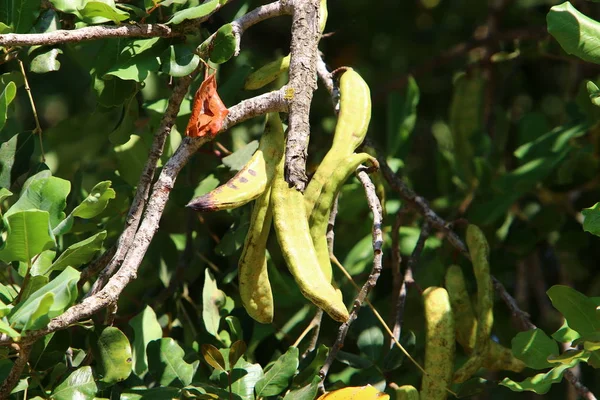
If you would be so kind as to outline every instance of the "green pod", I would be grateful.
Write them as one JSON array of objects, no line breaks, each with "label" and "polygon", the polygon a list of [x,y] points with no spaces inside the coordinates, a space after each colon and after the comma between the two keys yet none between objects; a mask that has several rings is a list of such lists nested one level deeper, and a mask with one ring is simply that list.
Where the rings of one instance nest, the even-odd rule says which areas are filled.
[{"label": "green pod", "polygon": [[268,188],[255,202],[248,231],[241,256],[238,263],[238,277],[240,294],[243,306],[251,317],[260,323],[267,324],[272,322],[274,313],[274,305],[272,292],[267,270],[266,251],[266,246],[272,221],[271,200],[271,188]]},{"label": "green pod", "polygon": [[288,71],[290,62],[290,54],[286,56],[282,56],[271,62],[265,65],[248,75],[244,84],[244,90],[257,90],[276,80],[281,74]]},{"label": "green pod", "polygon": [[395,390],[396,396],[396,400],[419,400],[420,398],[419,393],[415,387],[411,385],[404,385],[399,387]]},{"label": "green pod", "polygon": [[378,165],[377,160],[373,157],[366,153],[361,153],[357,154],[353,154],[345,158],[330,177],[329,181],[325,184],[317,202],[309,217],[310,234],[319,260],[319,264],[328,281],[332,281],[332,270],[326,236],[330,213],[334,202],[337,195],[348,178],[355,172],[359,165],[363,163],[369,162],[373,165]]},{"label": "green pod", "polygon": [[196,211],[216,211],[240,207],[259,197],[271,183],[277,165],[282,157],[285,144],[283,126],[278,113],[269,113],[266,118],[266,125],[257,150],[248,163],[232,178],[226,184],[222,185],[208,193],[198,197],[189,202],[186,207],[192,208]]},{"label": "green pod", "polygon": [[448,294],[444,288],[430,287],[423,292],[426,326],[425,360],[424,367],[426,373],[423,377],[420,395],[420,399],[435,400],[443,400],[447,398],[447,389],[451,383],[453,373],[455,352],[455,324]]},{"label": "green pod", "polygon": [[336,290],[326,278],[321,269],[311,237],[302,194],[286,182],[284,178],[284,158],[282,158],[276,170],[276,176],[273,182],[271,198],[273,211],[273,221],[278,241],[282,250],[282,254],[290,271],[303,295],[318,307],[322,309],[333,319],[340,322],[346,322],[349,317],[347,309]]},{"label": "green pod", "polygon": [[[455,319],[456,327],[456,337],[457,341],[463,348],[467,354],[471,354],[474,350],[477,327],[477,322],[470,298],[466,288],[464,277],[462,270],[459,266],[453,265],[447,269],[445,280],[445,285],[448,292]],[[489,370],[507,370],[515,372],[520,372],[525,368],[525,364],[513,356],[511,349],[505,347],[489,338],[488,350],[484,357],[482,366]]]},{"label": "green pod", "polygon": [[310,214],[321,193],[323,186],[328,182],[331,175],[340,164],[342,160],[353,153],[362,142],[367,132],[371,116],[371,101],[369,87],[359,74],[349,67],[342,75],[340,79],[340,110],[331,149],[327,153],[311,179],[304,193],[307,213]]},{"label": "green pod", "polygon": [[321,34],[323,33],[325,28],[328,16],[327,1],[328,0],[322,0],[320,1],[319,14],[319,29]]},{"label": "green pod", "polygon": [[469,358],[454,374],[454,382],[461,383],[466,381],[476,373],[478,369],[483,366],[484,360],[487,355],[490,342],[490,337],[493,324],[493,290],[488,260],[489,254],[489,246],[483,233],[476,225],[469,225],[467,229],[467,243],[470,253],[477,284],[477,298],[478,305],[477,320],[473,350]]}]

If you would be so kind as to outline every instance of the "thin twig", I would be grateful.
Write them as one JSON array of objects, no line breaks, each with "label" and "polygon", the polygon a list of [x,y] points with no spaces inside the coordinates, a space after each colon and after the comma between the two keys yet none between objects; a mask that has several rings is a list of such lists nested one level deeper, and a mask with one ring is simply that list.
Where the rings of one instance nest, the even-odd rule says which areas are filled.
[{"label": "thin twig", "polygon": [[45,156],[42,139],[42,130],[34,100],[32,94],[31,88],[28,81],[26,72],[22,61],[17,58],[21,71],[24,81],[24,87],[28,95],[33,114],[34,119],[36,126],[33,132],[34,135],[38,135],[42,160],[42,162],[45,162]]},{"label": "thin twig", "polygon": [[407,286],[414,283],[413,274],[415,265],[416,265],[424,247],[426,241],[430,234],[429,230],[429,226],[427,222],[425,222],[422,227],[418,240],[408,261],[404,275],[400,291],[397,300],[395,310],[397,312],[393,331],[395,338],[400,339],[402,327],[407,291]]},{"label": "thin twig", "polygon": [[241,38],[246,29],[262,21],[278,16],[287,15],[291,15],[294,9],[281,1],[276,1],[274,2],[260,6],[244,15],[231,23],[233,33],[236,38],[236,46],[235,55],[237,56],[240,51]]},{"label": "thin twig", "polygon": [[[396,214],[395,222],[392,228],[391,239],[391,265],[393,281],[392,302],[394,304],[398,304],[398,299],[402,290],[403,282],[401,271],[401,263],[402,259],[400,251],[400,237],[399,232],[403,222],[403,218],[405,214],[405,210],[401,207]],[[399,313],[395,307],[392,311],[391,325],[393,326],[393,333],[397,340],[400,338],[400,325],[397,318]],[[390,348],[394,345],[390,340]]]},{"label": "thin twig", "polygon": [[20,46],[51,45],[78,42],[111,38],[127,38],[125,37],[135,38],[172,37],[184,34],[176,30],[169,25],[161,24],[123,24],[118,26],[92,26],[71,30],[58,30],[44,33],[24,34],[18,34],[12,33],[0,35],[0,46]]},{"label": "thin twig", "polygon": [[0,387],[0,399],[7,399],[11,392],[18,382],[21,376],[23,370],[27,364],[33,343],[29,344],[14,344],[12,345],[18,349],[18,355],[7,378],[4,381]]},{"label": "thin twig", "polygon": [[368,203],[373,216],[372,243],[374,254],[372,270],[367,280],[359,292],[354,300],[352,309],[348,321],[344,323],[340,326],[336,340],[331,347],[326,360],[319,373],[321,380],[319,387],[324,392],[324,381],[333,362],[338,352],[343,346],[349,327],[357,317],[358,312],[369,293],[375,286],[381,272],[382,266],[382,250],[383,242],[382,223],[383,217],[381,204],[377,196],[375,187],[366,172],[359,166],[358,177],[364,188]]},{"label": "thin twig", "polygon": [[318,51],[318,43],[320,35],[319,28],[319,0],[289,0],[293,6],[289,74],[290,103],[285,158],[285,177],[287,182],[301,192],[304,191],[307,182],[306,169],[307,148],[310,134],[309,112],[314,90],[317,86],[317,75],[316,71]]}]

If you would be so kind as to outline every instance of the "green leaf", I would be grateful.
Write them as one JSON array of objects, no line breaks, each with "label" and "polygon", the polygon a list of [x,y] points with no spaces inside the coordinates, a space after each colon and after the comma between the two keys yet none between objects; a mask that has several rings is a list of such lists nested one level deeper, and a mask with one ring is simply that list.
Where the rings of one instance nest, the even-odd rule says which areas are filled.
[{"label": "green leaf", "polygon": [[49,269],[40,273],[42,275],[46,274],[51,271],[59,271],[69,266],[76,268],[90,261],[93,257],[102,247],[103,242],[106,237],[107,233],[106,231],[102,231],[84,240],[74,244],[68,247],[50,267]]},{"label": "green leaf", "polygon": [[104,210],[110,200],[116,197],[115,191],[111,187],[111,181],[102,181],[94,186],[91,191],[81,204],[78,205],[72,212],[73,216],[88,219],[94,218]]},{"label": "green leaf", "polygon": [[552,334],[552,338],[559,342],[564,343],[570,343],[579,338],[581,336],[577,332],[570,328],[569,327],[566,321],[564,321],[562,326],[554,333]]},{"label": "green leaf", "polygon": [[512,341],[512,349],[513,355],[525,363],[529,367],[535,369],[542,369],[554,366],[547,361],[548,357],[559,355],[559,350],[557,342],[550,338],[540,329],[532,330],[518,333]]},{"label": "green leaf", "polygon": [[27,33],[30,31],[39,15],[39,13],[41,6],[41,0],[7,0],[11,3],[7,6],[12,9],[9,17],[10,19],[9,24],[13,26],[15,33]]},{"label": "green leaf", "polygon": [[20,333],[13,329],[4,319],[0,319],[0,333],[6,334],[7,335],[15,341],[19,341],[21,336],[20,337]]},{"label": "green leaf", "polygon": [[229,60],[235,53],[237,41],[234,35],[232,25],[230,24],[225,24],[216,32],[215,37],[211,43],[212,47],[210,54],[210,61],[216,64],[222,64]]},{"label": "green leaf", "polygon": [[191,20],[204,17],[209,15],[215,11],[219,6],[219,0],[210,0],[198,6],[184,9],[175,13],[167,24],[179,24],[186,20]]},{"label": "green leaf", "polygon": [[158,387],[150,389],[130,389],[120,394],[120,400],[154,400],[177,399],[179,398],[181,390],[177,388],[165,387]]},{"label": "green leaf", "polygon": [[113,130],[109,136],[110,142],[115,145],[121,145],[127,143],[130,139],[131,135],[136,129],[136,123],[139,118],[139,105],[136,96],[132,96],[123,106],[122,117],[117,127]]},{"label": "green leaf", "polygon": [[225,304],[226,298],[225,293],[218,289],[216,281],[207,267],[205,270],[205,279],[202,294],[202,318],[207,332],[217,338],[219,338],[218,331],[221,317],[220,314],[220,310]]},{"label": "green leaf", "polygon": [[114,1],[87,1],[83,9],[79,9],[79,12],[83,19],[93,23],[100,22],[103,20],[109,20],[117,24],[128,19],[129,19],[129,13],[120,10],[115,6]]},{"label": "green leaf", "polygon": [[357,344],[359,348],[371,361],[376,362],[380,359],[383,351],[384,341],[384,337],[383,333],[381,329],[378,325],[373,325],[365,329],[363,329],[360,333],[357,340]]},{"label": "green leaf", "polygon": [[5,225],[7,226],[8,234],[4,246],[0,251],[0,260],[5,262],[18,261],[29,263],[31,259],[41,252],[54,246],[55,242],[49,224],[49,215],[47,211],[34,210],[18,211],[5,218]]},{"label": "green leaf", "polygon": [[14,180],[21,174],[25,173],[29,168],[29,161],[34,149],[34,142],[30,133],[21,133],[14,136],[7,141],[2,143],[0,147],[0,187],[10,188]]},{"label": "green leaf", "polygon": [[[231,386],[232,392],[244,400],[255,400],[254,389],[256,384],[263,376],[263,370],[259,364],[252,364],[241,358],[236,364],[231,371]],[[221,371],[219,378],[220,386],[225,388],[228,383],[227,373]]]},{"label": "green leaf", "polygon": [[222,371],[227,371],[227,368],[225,360],[221,352],[214,346],[210,344],[201,344],[201,353],[204,359],[209,365],[217,370]]},{"label": "green leaf", "polygon": [[124,380],[129,376],[132,370],[132,350],[128,339],[117,327],[106,327],[101,331],[100,335],[96,337],[96,343],[92,343],[95,358],[98,363],[102,377],[100,381],[111,385]]},{"label": "green leaf", "polygon": [[115,154],[117,161],[119,173],[124,180],[132,186],[137,186],[138,181],[147,159],[150,148],[150,144],[140,136],[133,134],[128,142],[114,148]]},{"label": "green leaf", "polygon": [[59,224],[65,217],[64,210],[66,206],[66,199],[71,189],[71,185],[69,181],[57,177],[49,176],[49,171],[46,170],[38,173],[28,179],[25,183],[20,195],[19,200],[4,214],[7,218],[15,213],[26,210],[42,210],[48,212],[50,220],[50,226],[53,228]]},{"label": "green leaf", "polygon": [[139,39],[130,41],[121,51],[116,61],[105,74],[111,75],[124,80],[132,80],[138,82],[143,82],[147,77],[150,72],[157,72],[160,68],[159,56],[164,50],[166,46],[166,42],[160,40],[160,38],[153,38],[149,39]]},{"label": "green leaf", "polygon": [[222,159],[222,163],[232,171],[238,171],[243,168],[246,164],[251,158],[258,148],[259,144],[258,140],[253,140],[240,149]]},{"label": "green leaf", "polygon": [[57,400],[89,399],[93,399],[98,392],[98,388],[95,381],[92,370],[90,366],[85,366],[73,372],[52,391],[52,399]]},{"label": "green leaf", "polygon": [[566,369],[572,367],[572,365],[561,365],[552,369],[546,373],[541,373],[519,382],[514,381],[508,378],[503,379],[499,384],[506,387],[515,392],[531,391],[540,394],[544,394],[548,392],[552,384],[560,382]]},{"label": "green leaf", "polygon": [[[14,328],[21,329],[26,326],[31,330],[39,329],[45,326],[49,320],[59,315],[76,301],[77,295],[77,283],[80,276],[80,272],[70,267],[68,267],[50,282],[30,295],[24,302],[17,305],[9,315],[9,321]],[[45,314],[36,319],[32,319],[32,315],[36,312],[48,294],[52,295],[54,300],[48,310]]]},{"label": "green leaf", "polygon": [[190,384],[198,364],[197,360],[194,364],[189,364],[183,360],[185,354],[182,348],[171,338],[161,338],[163,339],[154,340],[149,343],[147,347],[148,363],[149,372],[155,377],[162,386],[172,386],[181,388]]},{"label": "green leaf", "polygon": [[372,262],[373,247],[372,246],[372,236],[369,234],[355,243],[353,248],[348,253],[343,264],[350,275],[357,275],[365,271],[365,270]]},{"label": "green leaf", "polygon": [[137,93],[138,89],[137,82],[130,80],[124,80],[108,75],[105,79],[95,78],[94,83],[94,90],[98,103],[106,107],[119,106],[125,103],[129,99]]},{"label": "green leaf", "polygon": [[16,90],[17,92],[16,86],[14,82],[9,82],[3,89],[0,95],[0,132],[5,124],[7,117],[8,107],[14,99],[16,95]]},{"label": "green leaf", "polygon": [[155,312],[150,306],[146,306],[143,311],[132,318],[129,323],[134,332],[133,349],[133,371],[140,377],[148,368],[147,345],[152,341],[162,338],[162,329],[157,319]]},{"label": "green leaf", "polygon": [[320,377],[316,375],[313,379],[311,383],[299,389],[293,390],[287,393],[283,400],[312,400],[316,398],[317,394],[318,386],[320,382]]},{"label": "green leaf", "polygon": [[49,72],[58,71],[61,65],[58,59],[58,55],[63,53],[62,49],[55,48],[35,56],[31,62],[30,69],[32,72],[40,74]]},{"label": "green leaf", "polygon": [[364,369],[372,367],[375,364],[371,360],[359,355],[352,353],[343,351],[339,351],[336,355],[336,360],[351,367],[355,369]]},{"label": "green leaf", "polygon": [[[396,345],[395,345],[390,348],[383,361],[382,366],[384,371],[390,371],[394,370],[402,365],[406,356]],[[407,331],[403,329],[403,331],[400,339],[400,343],[406,350],[410,354],[411,354],[416,345],[416,337],[413,331]]]},{"label": "green leaf", "polygon": [[596,305],[594,301],[581,293],[570,287],[562,285],[555,285],[548,290],[547,293],[551,300],[554,307],[562,313],[566,320],[570,328],[576,331],[582,336],[588,335],[600,330],[600,321],[596,315]]},{"label": "green leaf", "polygon": [[13,195],[14,194],[7,189],[3,187],[1,188],[0,189],[0,202],[1,204],[4,200]]},{"label": "green leaf", "polygon": [[294,386],[303,386],[309,384],[318,373],[320,369],[323,365],[328,355],[328,349],[326,345],[321,344],[316,350],[312,352],[303,360],[302,364],[306,365],[307,362],[309,362],[307,366],[305,367],[302,365],[300,369],[302,371],[294,377]]},{"label": "green leaf", "polygon": [[583,350],[569,349],[559,355],[555,356],[549,356],[547,361],[553,365],[560,364],[567,364],[572,365],[574,361],[585,362],[588,360],[590,355],[589,349]]},{"label": "green leaf", "polygon": [[387,139],[387,155],[403,159],[410,153],[410,139],[416,122],[417,114],[417,108],[420,98],[420,92],[417,83],[413,77],[409,76],[407,84],[406,93],[402,94],[395,92],[391,93],[388,100]]},{"label": "green leaf", "polygon": [[200,62],[200,57],[194,52],[194,48],[183,44],[176,44],[169,47],[162,56],[162,70],[172,76],[177,77],[182,77],[187,75],[194,71]]},{"label": "green leaf", "polygon": [[298,348],[294,347],[290,347],[283,355],[279,357],[275,363],[269,368],[261,379],[256,382],[255,388],[256,396],[259,397],[263,397],[274,396],[284,391],[289,385],[291,379],[295,374],[299,364],[298,355],[299,355]]},{"label": "green leaf", "polygon": [[570,2],[563,2],[565,3],[552,7],[547,15],[547,23],[548,31],[559,43],[566,53],[574,55],[586,61],[594,63],[600,63],[600,24],[594,20],[581,13],[572,6]]},{"label": "green leaf", "polygon": [[27,285],[23,289],[21,293],[21,298],[26,299],[33,293],[38,290],[49,282],[49,278],[45,276],[31,276]]},{"label": "green leaf", "polygon": [[583,223],[583,230],[600,237],[600,203],[596,203],[594,206],[582,210],[582,214],[584,218]]}]

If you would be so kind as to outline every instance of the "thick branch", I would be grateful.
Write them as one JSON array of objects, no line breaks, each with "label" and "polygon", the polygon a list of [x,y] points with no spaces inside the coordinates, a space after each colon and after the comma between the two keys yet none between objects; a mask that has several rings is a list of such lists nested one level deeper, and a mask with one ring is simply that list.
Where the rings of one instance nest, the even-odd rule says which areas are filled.
[{"label": "thick branch", "polygon": [[[174,154],[165,165],[155,184],[142,221],[133,241],[136,245],[130,248],[121,267],[102,290],[70,308],[61,315],[51,320],[47,327],[41,330],[31,332],[22,339],[22,343],[30,343],[37,338],[57,330],[63,329],[80,320],[89,317],[100,310],[117,301],[121,293],[130,281],[136,278],[138,269],[152,239],[158,228],[161,216],[178,174],[184,166],[203,144],[213,138],[206,137],[197,139],[185,138]],[[287,104],[284,99],[283,89],[245,100],[229,109],[229,114],[223,125],[222,132],[234,125],[256,116],[271,112],[287,112]]]},{"label": "thick branch", "polygon": [[0,399],[7,399],[11,392],[18,382],[21,376],[23,370],[27,364],[31,350],[32,344],[25,345],[21,344],[18,350],[18,354],[17,358],[14,363],[8,376],[5,380],[0,387]]},{"label": "thick branch", "polygon": [[293,10],[293,9],[280,1],[277,1],[272,3],[266,4],[255,9],[244,15],[235,21],[231,23],[232,29],[236,39],[236,48],[235,55],[239,55],[241,39],[246,29],[264,20],[278,16],[285,15],[291,15]]},{"label": "thick branch", "polygon": [[[134,198],[126,220],[125,228],[121,234],[117,243],[115,253],[110,262],[103,270],[86,296],[87,297],[96,293],[101,289],[123,261],[127,252],[132,245],[134,236],[138,228],[141,216],[147,201],[152,181],[153,181],[157,163],[162,154],[166,140],[175,122],[181,104],[196,73],[178,79],[173,91],[166,110],[159,126],[155,134],[152,146],[139,180]],[[89,277],[89,272],[94,272],[90,271],[85,275]]]},{"label": "thick branch", "polygon": [[307,149],[310,133],[309,113],[314,90],[316,89],[316,67],[318,54],[319,26],[318,12],[319,0],[293,0],[294,9],[292,20],[292,36],[290,50],[291,55],[289,71],[289,77],[290,97],[288,133],[286,147],[285,177],[287,182],[298,190],[303,191],[307,183],[306,168]]},{"label": "thick branch", "polygon": [[61,43],[70,43],[109,38],[126,37],[146,38],[159,37],[173,37],[181,34],[168,25],[162,24],[124,24],[119,26],[92,26],[71,30],[58,30],[46,33],[28,34],[16,34],[12,33],[0,35],[0,46],[22,46],[45,45],[53,45]]},{"label": "thick branch", "polygon": [[348,320],[340,326],[335,343],[331,347],[326,360],[319,373],[321,380],[320,387],[323,391],[323,383],[334,360],[338,352],[343,346],[348,330],[353,321],[357,318],[358,312],[369,293],[375,286],[381,272],[383,252],[382,253],[383,242],[382,223],[383,219],[382,206],[377,196],[375,187],[363,167],[359,167],[357,175],[364,188],[368,203],[373,216],[372,243],[374,254],[373,265],[370,275],[353,302],[353,307]]}]

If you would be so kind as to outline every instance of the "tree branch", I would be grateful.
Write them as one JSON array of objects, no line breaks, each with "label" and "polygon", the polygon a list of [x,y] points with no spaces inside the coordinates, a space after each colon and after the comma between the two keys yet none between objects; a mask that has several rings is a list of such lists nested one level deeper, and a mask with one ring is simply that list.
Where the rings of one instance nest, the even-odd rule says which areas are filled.
[{"label": "tree branch", "polygon": [[290,101],[287,139],[285,157],[285,175],[286,181],[300,191],[304,191],[308,179],[306,175],[306,167],[307,149],[310,133],[309,113],[314,90],[316,90],[316,69],[318,53],[319,29],[319,20],[318,16],[319,6],[319,0],[290,0],[290,4],[293,4],[292,27],[292,36],[290,49],[289,84],[292,100]]},{"label": "tree branch", "polygon": [[322,392],[324,390],[324,381],[333,362],[338,352],[343,346],[349,328],[353,321],[357,318],[358,312],[369,293],[375,286],[381,272],[383,252],[382,253],[383,241],[382,223],[383,219],[382,206],[377,196],[376,189],[365,170],[362,166],[358,168],[357,176],[364,188],[368,203],[373,216],[372,243],[374,254],[372,270],[367,280],[355,298],[349,320],[340,326],[336,340],[331,347],[324,364],[319,371],[319,375],[321,379],[319,386]]},{"label": "tree branch", "polygon": [[71,30],[58,30],[44,33],[28,34],[18,34],[12,33],[0,35],[0,46],[20,46],[51,45],[86,41],[110,38],[134,37],[139,38],[170,37],[182,35],[182,33],[165,24],[125,24],[117,26],[92,26]]},{"label": "tree branch", "polygon": [[18,347],[18,354],[17,358],[14,363],[8,376],[5,380],[0,387],[0,399],[4,399],[8,398],[11,392],[18,382],[20,377],[23,370],[27,364],[31,350],[32,344],[14,344],[13,347]]},{"label": "tree branch", "polygon": [[[152,239],[158,228],[161,216],[178,174],[184,166],[203,144],[214,138],[207,137],[197,139],[185,138],[173,155],[164,166],[154,186],[149,202],[138,230],[133,239],[136,245],[131,247],[125,258],[121,267],[110,279],[104,288],[97,293],[85,299],[80,303],[71,307],[61,315],[55,318],[42,330],[28,332],[20,341],[24,344],[31,343],[40,337],[57,330],[64,329],[70,325],[82,319],[87,318],[111,304],[116,302],[127,284],[136,278],[138,269]],[[243,101],[229,109],[229,114],[223,125],[221,132],[248,119],[270,112],[287,112],[287,103],[284,98],[284,88]]]},{"label": "tree branch", "polygon": [[235,55],[239,55],[241,39],[246,29],[264,20],[278,16],[292,14],[293,9],[285,4],[281,1],[278,1],[258,7],[231,23],[233,33],[236,38],[236,46]]}]

